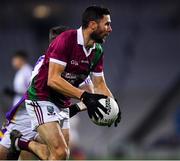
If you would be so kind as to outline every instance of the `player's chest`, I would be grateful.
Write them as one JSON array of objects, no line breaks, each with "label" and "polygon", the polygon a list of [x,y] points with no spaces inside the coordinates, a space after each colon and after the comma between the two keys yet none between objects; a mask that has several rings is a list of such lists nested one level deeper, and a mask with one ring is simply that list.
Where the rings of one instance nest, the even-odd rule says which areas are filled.
[{"label": "player's chest", "polygon": [[89,70],[90,66],[91,66],[92,60],[94,56],[94,51],[90,52],[88,56],[85,53],[82,48],[74,48],[68,60],[67,67],[67,71],[72,72],[72,71],[75,72],[73,71],[77,72],[81,72]]}]

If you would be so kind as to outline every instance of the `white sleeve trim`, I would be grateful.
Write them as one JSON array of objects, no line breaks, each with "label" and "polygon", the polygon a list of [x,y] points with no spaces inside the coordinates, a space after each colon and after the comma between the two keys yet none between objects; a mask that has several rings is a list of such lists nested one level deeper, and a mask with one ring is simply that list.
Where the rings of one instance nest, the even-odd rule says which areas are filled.
[{"label": "white sleeve trim", "polygon": [[104,76],[103,70],[102,72],[92,72],[93,75],[98,77],[99,76]]},{"label": "white sleeve trim", "polygon": [[50,58],[50,62],[56,63],[61,65],[66,66],[67,63],[63,61],[58,60],[53,58]]}]

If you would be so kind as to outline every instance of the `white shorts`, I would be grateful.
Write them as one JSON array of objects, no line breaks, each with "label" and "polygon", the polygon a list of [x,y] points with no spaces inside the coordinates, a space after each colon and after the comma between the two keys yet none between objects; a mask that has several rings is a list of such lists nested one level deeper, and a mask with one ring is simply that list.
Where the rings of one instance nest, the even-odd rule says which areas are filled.
[{"label": "white shorts", "polygon": [[89,75],[80,85],[79,83],[79,87],[86,85],[93,85],[93,84]]},{"label": "white shorts", "polygon": [[28,127],[26,123],[26,126],[23,126],[23,124],[21,125],[13,123],[10,123],[10,124],[6,126],[7,131],[4,133],[4,137],[3,135],[1,142],[0,140],[0,144],[7,148],[10,148],[11,141],[10,138],[10,132],[15,129],[21,132],[24,138],[28,140],[33,140],[37,134],[37,132],[33,131],[32,131],[30,123]]},{"label": "white shorts", "polygon": [[26,109],[28,113],[31,118],[31,124],[32,130],[36,130],[38,126],[39,126],[45,123],[51,122],[58,121],[62,129],[66,129],[70,128],[69,119],[69,109],[67,108],[63,108],[59,109],[56,105],[51,102],[47,101],[37,101],[25,100]]}]

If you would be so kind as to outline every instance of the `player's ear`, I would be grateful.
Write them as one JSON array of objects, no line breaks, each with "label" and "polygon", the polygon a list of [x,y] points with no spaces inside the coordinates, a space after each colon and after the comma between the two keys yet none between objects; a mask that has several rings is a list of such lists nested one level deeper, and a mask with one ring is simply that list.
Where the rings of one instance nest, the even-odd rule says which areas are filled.
[{"label": "player's ear", "polygon": [[96,30],[98,25],[96,21],[91,21],[89,22],[89,26],[93,32],[94,31]]}]

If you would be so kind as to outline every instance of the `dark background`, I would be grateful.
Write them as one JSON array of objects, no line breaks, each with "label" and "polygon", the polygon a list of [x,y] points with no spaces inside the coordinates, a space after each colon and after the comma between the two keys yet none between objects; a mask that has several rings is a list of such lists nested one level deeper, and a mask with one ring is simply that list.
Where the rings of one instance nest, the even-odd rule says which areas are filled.
[{"label": "dark background", "polygon": [[[49,28],[58,25],[66,25],[72,28],[79,28],[81,24],[81,15],[85,8],[91,5],[103,5],[111,10],[112,27],[113,31],[104,45],[105,57],[105,76],[109,87],[121,105],[122,111],[122,120],[118,128],[111,127],[111,128],[98,127],[91,122],[87,116],[86,112],[80,114],[80,122],[78,128],[80,141],[79,145],[84,151],[89,159],[105,159],[114,159],[129,158],[127,159],[152,158],[164,159],[180,158],[178,153],[179,149],[179,123],[180,112],[178,113],[180,106],[180,32],[180,1],[176,0],[118,0],[91,1],[69,0],[51,0],[7,1],[1,0],[0,6],[0,91],[6,86],[12,86],[14,72],[11,66],[11,57],[15,51],[21,49],[26,50],[29,54],[31,64],[33,65],[38,57],[44,53],[48,46],[48,34]],[[4,118],[4,113],[8,108],[11,103],[2,93],[0,99],[0,117]]]}]

